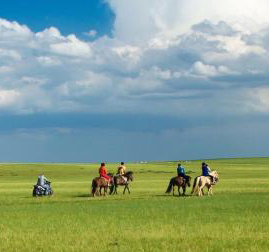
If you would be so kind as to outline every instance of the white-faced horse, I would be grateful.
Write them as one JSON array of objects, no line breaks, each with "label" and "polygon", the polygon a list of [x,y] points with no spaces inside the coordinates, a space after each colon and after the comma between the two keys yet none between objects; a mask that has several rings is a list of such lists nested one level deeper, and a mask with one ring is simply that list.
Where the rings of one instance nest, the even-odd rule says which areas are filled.
[{"label": "white-faced horse", "polygon": [[210,177],[206,176],[199,176],[194,179],[194,182],[191,194],[195,194],[199,196],[203,196],[204,195],[203,190],[204,187],[207,187],[208,191],[208,195],[213,195],[212,188],[212,186],[216,184],[219,180],[219,176],[217,172],[218,171],[213,171],[209,174],[214,177],[214,182],[212,181]]}]

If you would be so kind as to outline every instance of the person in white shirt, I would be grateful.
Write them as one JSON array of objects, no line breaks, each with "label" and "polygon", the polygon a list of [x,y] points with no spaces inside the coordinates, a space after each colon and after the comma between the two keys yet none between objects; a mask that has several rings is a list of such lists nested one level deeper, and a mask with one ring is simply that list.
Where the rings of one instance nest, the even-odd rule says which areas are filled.
[{"label": "person in white shirt", "polygon": [[41,174],[38,176],[37,185],[38,185],[43,187],[46,191],[47,192],[49,191],[50,187],[48,183],[50,183],[50,181],[43,175],[45,174]]}]

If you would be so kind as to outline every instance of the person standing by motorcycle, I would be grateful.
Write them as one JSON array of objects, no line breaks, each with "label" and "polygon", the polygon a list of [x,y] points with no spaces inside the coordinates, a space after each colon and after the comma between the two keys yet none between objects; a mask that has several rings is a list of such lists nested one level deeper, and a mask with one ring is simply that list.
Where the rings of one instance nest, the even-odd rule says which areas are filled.
[{"label": "person standing by motorcycle", "polygon": [[45,177],[43,173],[38,176],[37,185],[38,185],[44,188],[45,190],[45,194],[49,194],[48,193],[50,189],[50,181]]}]

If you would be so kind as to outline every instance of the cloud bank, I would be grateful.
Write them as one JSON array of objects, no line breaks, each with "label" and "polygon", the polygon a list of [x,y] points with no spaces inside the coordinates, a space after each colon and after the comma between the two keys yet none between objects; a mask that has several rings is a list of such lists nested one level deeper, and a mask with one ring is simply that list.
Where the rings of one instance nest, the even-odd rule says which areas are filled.
[{"label": "cloud bank", "polygon": [[[144,1],[140,0],[121,1],[117,0],[107,0],[115,14],[113,37],[106,36],[95,38],[96,32],[88,31],[91,41],[84,41],[72,34],[64,37],[56,27],[49,27],[43,31],[35,33],[26,26],[15,21],[0,19],[0,114],[5,115],[66,114],[73,113],[124,115],[184,118],[186,128],[196,124],[195,119],[205,118],[209,125],[225,118],[238,124],[242,118],[261,118],[269,113],[269,48],[268,44],[269,34],[269,3],[265,0],[260,0],[258,5],[254,0],[239,1],[187,0]],[[214,118],[213,122],[208,118]]]}]

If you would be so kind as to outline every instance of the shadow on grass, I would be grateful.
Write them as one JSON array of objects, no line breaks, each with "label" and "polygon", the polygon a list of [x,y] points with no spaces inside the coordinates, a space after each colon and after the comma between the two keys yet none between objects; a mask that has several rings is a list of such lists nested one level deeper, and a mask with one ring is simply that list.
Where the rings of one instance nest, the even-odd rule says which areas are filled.
[{"label": "shadow on grass", "polygon": [[74,195],[71,197],[80,198],[85,198],[92,197],[92,195],[88,193],[89,194],[86,194]]},{"label": "shadow on grass", "polygon": [[104,196],[105,195],[97,195],[94,197],[93,198],[91,194],[81,194],[79,195],[74,195],[70,197],[77,198],[81,198],[96,199],[100,199],[98,200],[102,199],[119,200],[125,200],[125,199],[121,197],[122,198],[117,198],[117,196],[115,195],[110,195],[108,194]]},{"label": "shadow on grass", "polygon": [[152,195],[152,197],[167,197],[174,198],[172,197],[184,198],[191,197],[191,195],[183,195],[185,196],[182,195],[178,196],[180,195],[176,194],[174,196],[171,194],[159,194],[157,195]]}]

